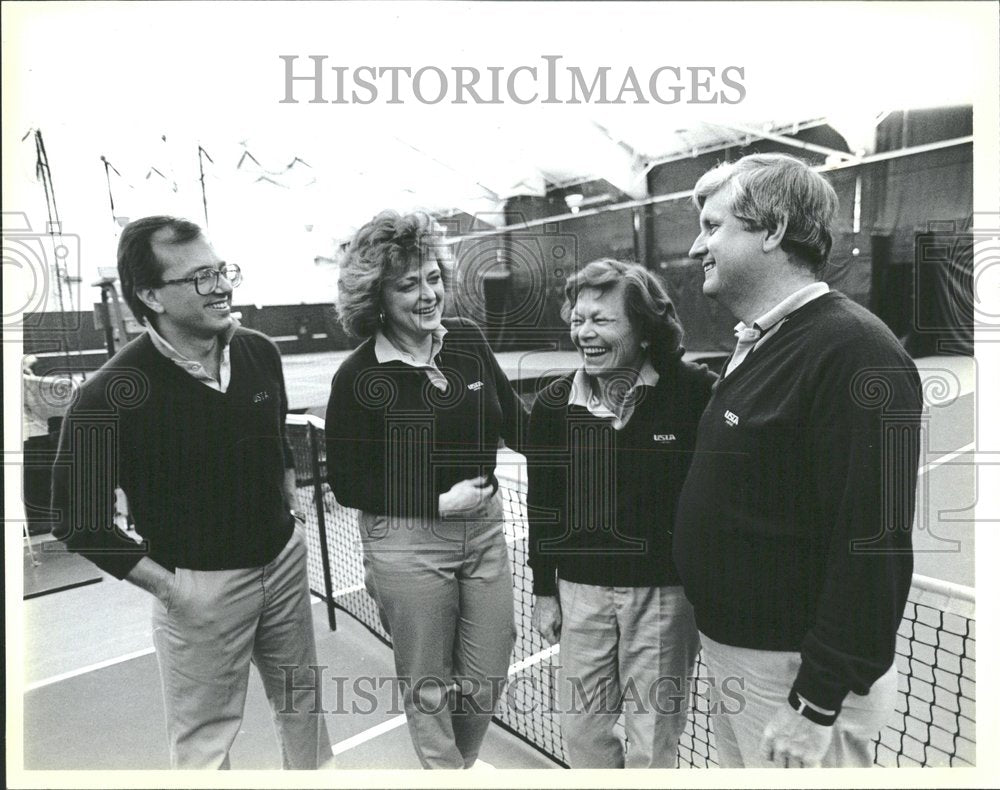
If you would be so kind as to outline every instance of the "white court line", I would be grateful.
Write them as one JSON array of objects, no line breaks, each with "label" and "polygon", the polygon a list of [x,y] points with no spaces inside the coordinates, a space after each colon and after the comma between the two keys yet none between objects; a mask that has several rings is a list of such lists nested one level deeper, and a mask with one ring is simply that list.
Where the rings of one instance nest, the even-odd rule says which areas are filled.
[{"label": "white court line", "polygon": [[365,589],[364,583],[362,584],[353,586],[340,589],[335,591],[331,594],[331,598],[337,599],[337,597],[359,591]]},{"label": "white court line", "polygon": [[405,724],[406,720],[405,714],[401,714],[380,724],[363,731],[334,745],[332,749],[334,756],[341,754],[381,735],[391,731]]},{"label": "white court line", "polygon": [[[47,678],[26,685],[24,690],[27,692],[78,676],[151,654],[155,652],[155,647],[149,647],[72,670]],[[321,598],[310,592],[312,599],[310,606],[323,602]]]},{"label": "white court line", "polygon": [[[148,648],[128,654],[93,664],[30,684],[25,687],[26,692],[33,690],[126,661],[154,653],[154,648]],[[368,729],[334,745],[332,749],[334,755],[338,755],[403,725],[407,721],[404,713],[374,727]]]},{"label": "white court line", "polygon": [[974,449],[974,442],[968,444],[961,448],[926,464],[918,470],[918,476],[929,472],[938,467],[948,463],[958,457]]},{"label": "white court line", "polygon": [[76,669],[26,685],[25,692],[27,692],[78,676],[150,654],[156,652],[152,646],[144,649]]},{"label": "white court line", "polygon": [[545,649],[511,665],[508,670],[508,676],[512,676],[517,673],[546,659],[559,653],[559,644],[555,644]]},{"label": "white court line", "polygon": [[[344,753],[388,732],[396,729],[406,723],[406,718],[403,714],[359,733],[332,746],[332,752],[335,757]],[[494,765],[477,758],[474,768],[496,769]]]},{"label": "white court line", "polygon": [[[406,718],[403,714],[359,733],[334,745],[332,753],[336,756],[395,729],[405,724]],[[508,676],[512,676],[519,672],[552,656],[558,654],[560,645],[556,644],[511,665],[508,670]],[[487,768],[495,768],[490,764],[478,759],[477,766]]]}]

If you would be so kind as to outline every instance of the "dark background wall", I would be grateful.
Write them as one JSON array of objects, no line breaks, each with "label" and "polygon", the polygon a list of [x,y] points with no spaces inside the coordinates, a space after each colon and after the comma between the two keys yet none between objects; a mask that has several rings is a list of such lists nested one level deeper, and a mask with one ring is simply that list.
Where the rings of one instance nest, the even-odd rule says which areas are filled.
[{"label": "dark background wall", "polygon": [[[234,305],[234,311],[241,314],[241,325],[257,330],[277,340],[283,353],[298,353],[344,349],[353,347],[337,320],[336,308],[332,303],[320,304],[272,305],[259,307],[252,305]],[[95,369],[106,359],[106,343],[104,330],[96,328],[94,310],[71,313],[45,313],[34,316],[32,321],[24,326],[23,342],[24,354],[45,355],[35,366],[35,373],[42,374],[52,367],[66,367],[64,356],[76,357],[79,352],[97,352],[86,355],[85,369]],[[48,355],[57,355],[50,363]],[[80,363],[72,363],[70,367],[80,367]]]},{"label": "dark background wall", "polygon": [[[834,246],[823,280],[883,318],[915,354],[971,353],[972,296],[968,265],[959,259],[970,246],[968,235],[948,241],[937,238],[949,228],[958,235],[969,228],[972,209],[972,144],[968,143],[879,162],[841,168],[825,172],[839,197],[839,212],[834,229]],[[567,219],[566,195],[570,191],[589,196],[615,189],[603,181],[550,192],[544,197],[519,197],[508,200],[508,224],[563,216],[559,220],[476,240],[478,252],[468,258],[480,263],[467,266],[463,295],[456,301],[456,310],[483,322],[499,349],[568,343],[566,328],[558,315],[566,276],[593,259],[606,256],[636,261],[660,273],[669,288],[686,331],[685,346],[692,351],[728,351],[733,347],[734,316],[701,294],[702,268],[686,255],[697,233],[697,212],[688,197]],[[889,115],[879,127],[875,154],[971,135],[971,106]],[[652,167],[647,177],[651,197],[690,190],[701,175],[720,161],[731,161],[750,153],[785,152],[822,166],[827,156],[775,141],[762,140]],[[802,130],[794,139],[848,152],[845,139],[826,125]],[[929,260],[927,250],[940,250],[944,243],[954,257]],[[475,275],[489,259],[494,274],[481,281]],[[929,231],[937,234],[934,246],[925,242]],[[936,311],[933,322],[920,316],[929,310]],[[459,255],[460,270],[467,261]]]},{"label": "dark background wall", "polygon": [[[701,294],[702,268],[686,255],[697,233],[697,212],[688,198],[614,210],[627,196],[604,180],[551,188],[545,196],[514,196],[505,203],[503,222],[507,226],[559,217],[563,219],[505,232],[493,231],[500,220],[455,212],[440,218],[452,235],[464,236],[456,248],[458,276],[448,312],[468,316],[481,324],[498,350],[540,347],[568,347],[568,332],[559,314],[566,278],[588,262],[606,256],[639,262],[663,276],[686,330],[685,345],[691,351],[729,351],[735,317]],[[913,353],[938,353],[944,340],[951,353],[971,353],[971,279],[972,147],[970,143],[827,172],[840,200],[833,253],[824,277],[832,286],[874,311],[906,342]],[[284,353],[346,349],[353,346],[341,329],[332,304],[238,306],[243,324],[278,339]],[[972,134],[971,106],[889,114],[878,127],[876,154]],[[786,152],[820,165],[825,155],[765,140],[656,165],[647,175],[651,197],[690,190],[701,175],[716,164],[754,152]],[[75,314],[42,313],[24,321],[25,354],[103,349],[105,341],[89,310]],[[794,138],[847,152],[847,143],[834,129],[822,126],[801,130]],[[570,217],[566,196],[611,203]],[[855,218],[855,191],[861,195],[860,214]]]}]

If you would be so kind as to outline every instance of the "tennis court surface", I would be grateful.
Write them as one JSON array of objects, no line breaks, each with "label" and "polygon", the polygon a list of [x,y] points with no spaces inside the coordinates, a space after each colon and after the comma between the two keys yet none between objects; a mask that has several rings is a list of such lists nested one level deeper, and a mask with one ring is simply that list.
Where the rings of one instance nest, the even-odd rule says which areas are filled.
[{"label": "tennis court surface", "polygon": [[[976,368],[971,358],[936,357],[919,360],[928,405],[914,536],[917,575],[896,646],[900,685],[896,719],[881,734],[877,753],[880,766],[964,766],[976,763],[974,547]],[[109,579],[25,601],[24,765],[26,769],[152,769],[168,767],[158,673],[149,632],[149,598],[144,592]],[[314,613],[319,661],[323,667],[326,717],[340,768],[418,768],[392,684],[379,679],[393,677],[392,655],[373,604],[363,588],[361,557],[352,512],[338,506],[324,483],[322,419],[291,415],[289,422],[299,470],[300,504],[309,515],[310,585],[317,596]],[[530,570],[526,568],[525,477],[521,457],[503,451],[498,468],[516,589],[515,604],[519,637],[509,675],[508,692],[482,751],[483,768],[549,768],[564,765],[565,755],[552,702],[552,676],[559,650],[545,645],[531,627]],[[281,765],[263,690],[254,676],[249,691],[245,721],[231,757],[235,769],[275,769]],[[679,758],[682,767],[712,767],[716,761],[705,696],[697,695]],[[328,383],[332,372],[312,363],[312,389],[319,392],[319,378]],[[370,679],[373,700],[355,693],[357,678]],[[35,550],[44,564],[46,556],[37,537]],[[306,377],[292,375],[290,388]]]}]

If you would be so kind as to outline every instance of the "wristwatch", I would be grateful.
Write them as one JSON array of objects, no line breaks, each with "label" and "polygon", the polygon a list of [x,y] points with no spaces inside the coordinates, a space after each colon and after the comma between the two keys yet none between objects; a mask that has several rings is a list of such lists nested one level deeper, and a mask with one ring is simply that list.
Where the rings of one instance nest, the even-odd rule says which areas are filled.
[{"label": "wristwatch", "polygon": [[788,698],[788,702],[795,711],[813,723],[824,726],[829,726],[833,725],[837,717],[837,713],[821,709],[801,698],[794,689],[791,690]]}]

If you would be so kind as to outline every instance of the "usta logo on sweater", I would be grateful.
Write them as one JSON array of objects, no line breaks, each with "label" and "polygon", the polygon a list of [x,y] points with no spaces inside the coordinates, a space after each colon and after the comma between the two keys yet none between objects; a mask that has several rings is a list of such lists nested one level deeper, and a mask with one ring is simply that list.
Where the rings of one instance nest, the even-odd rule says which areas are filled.
[{"label": "usta logo on sweater", "polygon": [[667,443],[676,441],[676,436],[670,432],[665,434],[653,434],[653,440],[657,442],[663,443]]},{"label": "usta logo on sweater", "polygon": [[727,423],[730,427],[736,427],[739,422],[739,418],[736,414],[729,410],[726,410],[725,414],[725,418]]},{"label": "usta logo on sweater", "polygon": [[270,399],[270,395],[268,391],[262,391],[257,393],[253,396],[252,400],[255,404],[264,402]]}]

